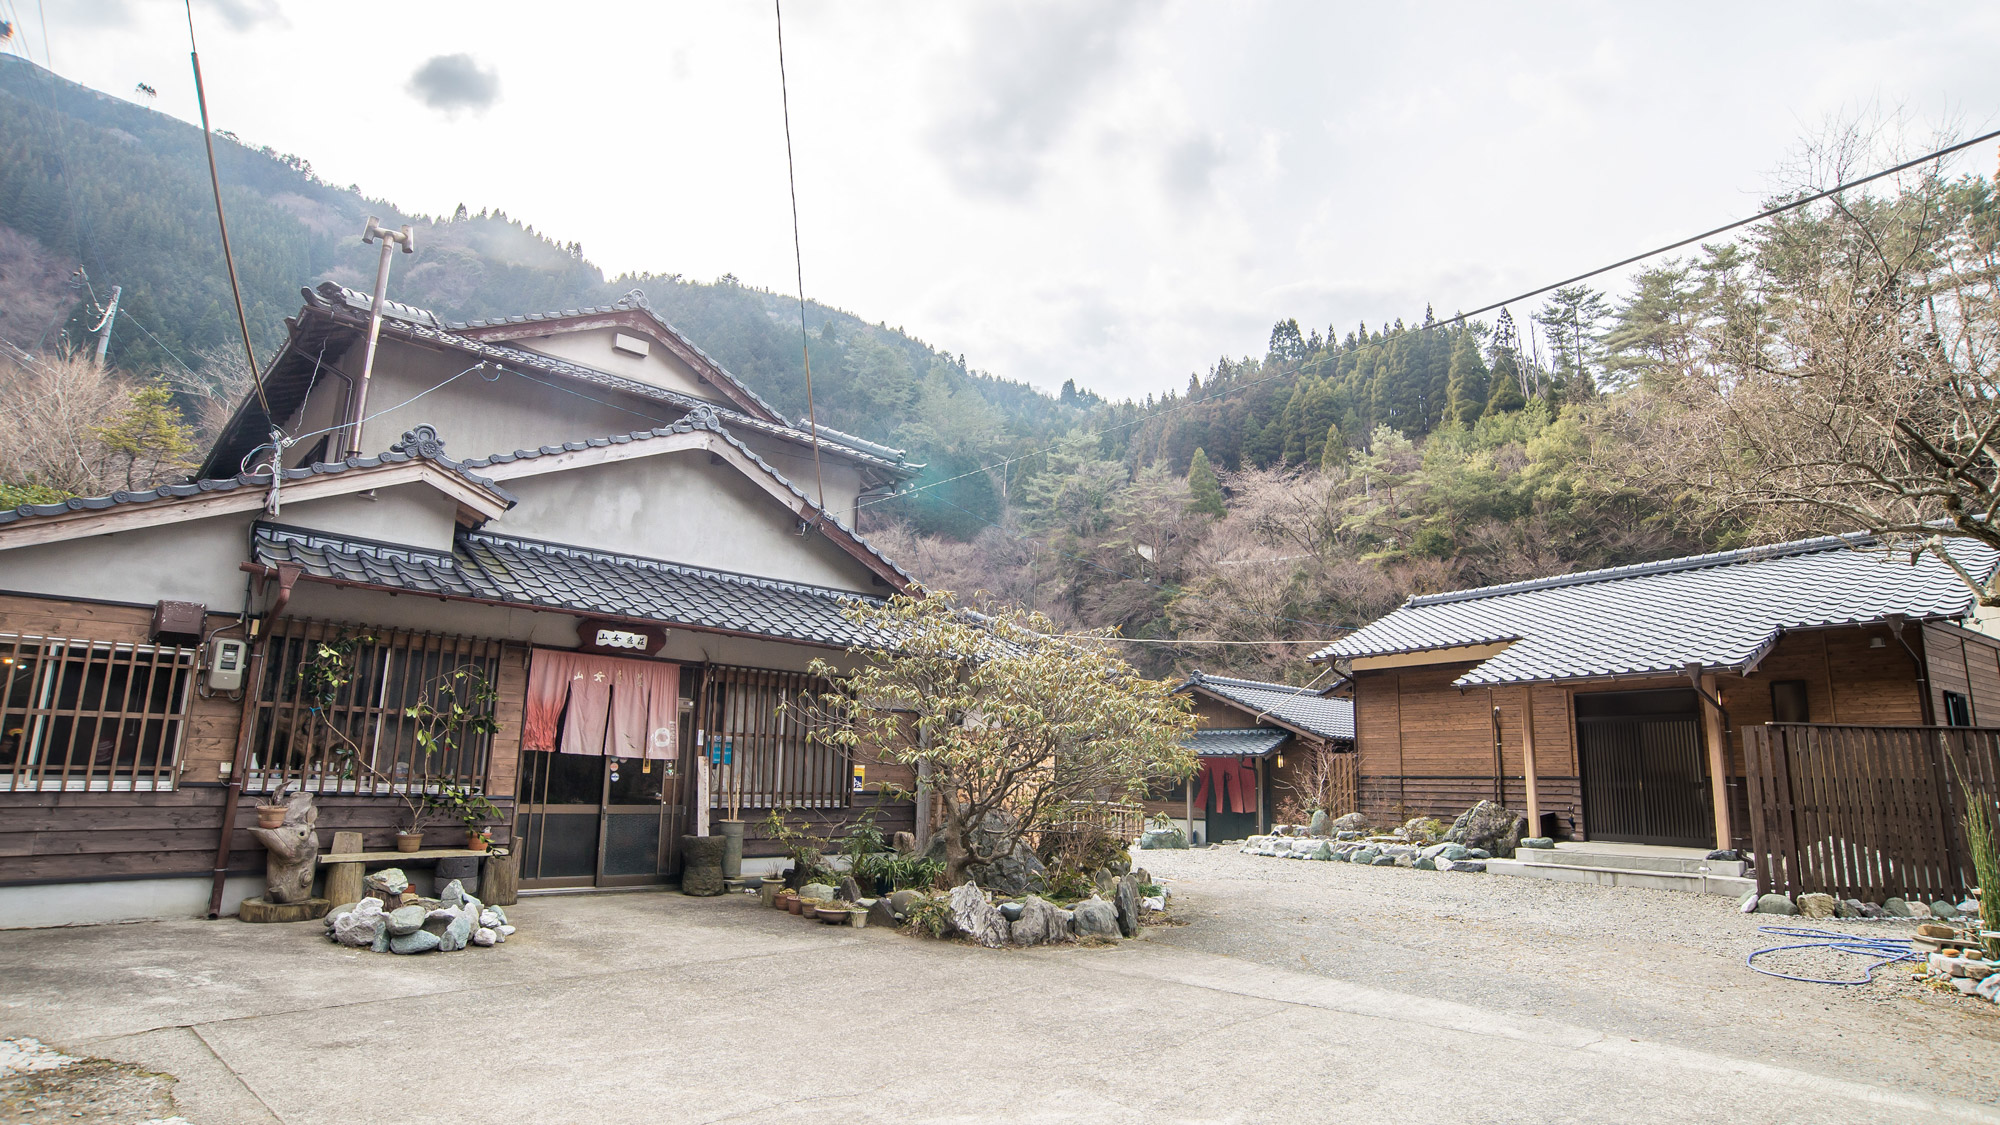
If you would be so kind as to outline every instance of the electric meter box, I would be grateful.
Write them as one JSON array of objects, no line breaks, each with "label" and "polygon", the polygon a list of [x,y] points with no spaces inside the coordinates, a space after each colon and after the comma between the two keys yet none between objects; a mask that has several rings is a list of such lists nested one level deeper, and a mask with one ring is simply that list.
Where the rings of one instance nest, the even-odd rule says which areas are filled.
[{"label": "electric meter box", "polygon": [[247,653],[247,642],[237,639],[217,639],[212,642],[207,674],[210,691],[236,691],[243,686]]}]

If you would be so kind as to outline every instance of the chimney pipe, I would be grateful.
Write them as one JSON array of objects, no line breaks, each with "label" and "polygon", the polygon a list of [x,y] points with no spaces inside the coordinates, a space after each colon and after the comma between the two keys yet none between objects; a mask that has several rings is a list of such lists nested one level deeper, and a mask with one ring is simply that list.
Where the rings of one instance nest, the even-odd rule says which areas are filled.
[{"label": "chimney pipe", "polygon": [[360,448],[361,432],[373,363],[375,359],[393,247],[400,245],[404,254],[414,253],[413,227],[406,225],[396,232],[379,226],[378,217],[370,215],[363,236],[364,244],[373,244],[380,238],[381,248],[376,284],[372,297],[371,314],[363,364],[356,388],[346,444],[350,455],[361,455],[364,451]]}]

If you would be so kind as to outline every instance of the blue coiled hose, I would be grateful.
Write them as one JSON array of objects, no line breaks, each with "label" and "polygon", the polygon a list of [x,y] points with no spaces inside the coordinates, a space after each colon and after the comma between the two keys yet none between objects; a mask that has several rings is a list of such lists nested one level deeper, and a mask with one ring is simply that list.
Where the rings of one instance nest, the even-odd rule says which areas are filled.
[{"label": "blue coiled hose", "polygon": [[[1927,953],[1917,949],[1905,938],[1867,937],[1815,929],[1778,926],[1759,927],[1761,932],[1781,937],[1808,939],[1764,948],[1749,953],[1745,965],[1758,973],[1783,979],[1823,984],[1854,985],[1871,983],[1875,972],[1883,966],[1899,962],[1921,962],[1927,960]],[[1797,976],[1758,967],[1755,959],[1767,954],[1801,949],[1824,949],[1871,959],[1860,979],[1837,980]]]}]

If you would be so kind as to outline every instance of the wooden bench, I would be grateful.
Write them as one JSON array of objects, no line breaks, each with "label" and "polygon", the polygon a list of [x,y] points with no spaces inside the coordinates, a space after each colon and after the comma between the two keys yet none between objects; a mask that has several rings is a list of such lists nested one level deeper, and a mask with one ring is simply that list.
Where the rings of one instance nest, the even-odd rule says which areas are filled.
[{"label": "wooden bench", "polygon": [[497,897],[481,897],[486,901],[501,905],[512,905],[516,900],[513,862],[506,853],[457,848],[420,849],[416,851],[362,851],[362,833],[356,831],[335,831],[332,849],[319,855],[317,862],[328,867],[324,897],[336,904],[354,902],[362,896],[365,870],[368,866],[379,866],[417,860],[474,857],[486,858],[483,883],[490,880],[494,885],[491,889]]}]

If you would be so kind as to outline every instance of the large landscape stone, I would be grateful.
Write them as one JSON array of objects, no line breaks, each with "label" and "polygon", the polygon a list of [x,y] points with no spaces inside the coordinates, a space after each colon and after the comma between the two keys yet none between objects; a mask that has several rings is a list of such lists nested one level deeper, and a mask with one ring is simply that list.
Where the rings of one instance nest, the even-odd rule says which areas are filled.
[{"label": "large landscape stone", "polygon": [[891,911],[896,921],[907,917],[914,903],[924,897],[919,891],[908,889],[903,889],[892,892],[887,901]]},{"label": "large landscape stone", "polygon": [[972,834],[972,843],[980,854],[997,855],[991,863],[970,865],[966,872],[982,887],[1000,894],[1014,896],[1044,890],[1046,870],[1040,859],[1026,843],[1016,840],[1010,850],[1001,845],[1012,834],[1018,821],[1010,814],[998,810],[987,813]]},{"label": "large landscape stone", "polygon": [[1444,837],[1446,841],[1488,851],[1491,855],[1506,858],[1512,857],[1527,828],[1526,818],[1494,802],[1482,800],[1458,817]]},{"label": "large landscape stone", "polygon": [[388,931],[392,936],[400,936],[412,933],[422,928],[426,919],[426,912],[420,905],[409,905],[390,912],[386,915]]},{"label": "large landscape stone", "polygon": [[365,892],[386,902],[396,902],[411,887],[408,878],[400,868],[390,867],[366,874],[363,885]]},{"label": "large landscape stone", "polygon": [[1029,895],[1021,904],[1020,917],[1010,923],[1010,939],[1016,945],[1034,945],[1073,941],[1075,936],[1070,932],[1070,924],[1061,909],[1037,896]]},{"label": "large landscape stone", "polygon": [[1782,894],[1771,893],[1760,896],[1755,913],[1795,916],[1799,911],[1792,901]]},{"label": "large landscape stone", "polygon": [[1838,902],[1832,895],[1821,893],[1809,893],[1800,895],[1796,903],[1799,914],[1807,918],[1818,919],[1833,917],[1837,913]]},{"label": "large landscape stone", "polygon": [[1364,833],[1369,827],[1368,819],[1359,812],[1351,812],[1333,819],[1330,826],[1335,833],[1346,832]]},{"label": "large landscape stone", "polygon": [[476,916],[468,910],[462,908],[440,936],[439,950],[448,952],[463,949],[468,942],[475,928]]},{"label": "large landscape stone", "polygon": [[1146,830],[1142,835],[1138,845],[1142,850],[1167,849],[1186,849],[1189,845],[1187,837],[1180,828],[1154,828]]},{"label": "large landscape stone", "polygon": [[1072,914],[1072,929],[1078,938],[1115,941],[1121,937],[1116,908],[1110,903],[1098,897],[1076,904]]},{"label": "large landscape stone", "polygon": [[966,883],[954,889],[948,897],[953,925],[960,934],[983,946],[996,947],[1006,944],[1010,936],[1008,923],[996,908],[990,903],[976,884]]},{"label": "large landscape stone", "polygon": [[353,947],[367,947],[374,944],[379,934],[385,932],[386,924],[380,901],[371,898],[364,899],[352,909],[335,917],[331,932],[334,940],[341,944]]},{"label": "large landscape stone", "polygon": [[1137,875],[1127,874],[1119,881],[1114,901],[1120,931],[1123,936],[1128,938],[1137,936],[1140,927],[1139,906],[1139,891],[1140,885]]},{"label": "large landscape stone", "polygon": [[419,930],[412,933],[390,938],[388,945],[391,952],[399,954],[419,954],[440,949],[442,938],[426,930]]},{"label": "large landscape stone", "polygon": [[1908,901],[1898,897],[1892,897],[1885,900],[1882,905],[1883,912],[1887,917],[1906,918],[1913,916]]},{"label": "large landscape stone", "polygon": [[1324,837],[1330,834],[1330,819],[1324,809],[1313,811],[1308,828],[1309,835],[1316,837]]},{"label": "large landscape stone", "polygon": [[844,875],[838,884],[836,897],[841,900],[852,903],[857,902],[865,896],[855,878],[851,875]]}]

